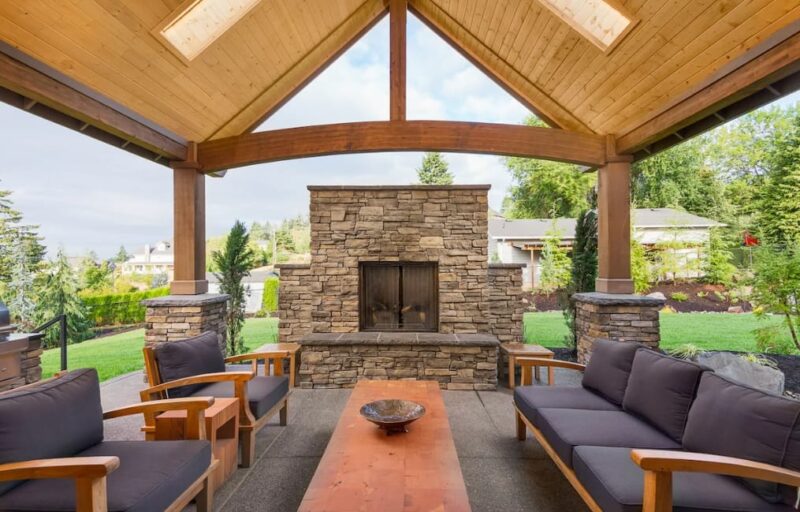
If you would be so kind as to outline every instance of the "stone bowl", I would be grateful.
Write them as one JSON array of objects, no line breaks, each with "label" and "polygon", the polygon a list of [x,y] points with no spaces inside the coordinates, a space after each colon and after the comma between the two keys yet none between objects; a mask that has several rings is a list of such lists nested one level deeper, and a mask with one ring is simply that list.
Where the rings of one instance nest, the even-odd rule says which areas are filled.
[{"label": "stone bowl", "polygon": [[406,426],[425,415],[426,411],[425,407],[415,402],[405,400],[393,399],[387,399],[370,402],[362,406],[360,410],[360,414],[369,421],[376,424],[380,428],[385,430],[387,434],[407,432]]}]

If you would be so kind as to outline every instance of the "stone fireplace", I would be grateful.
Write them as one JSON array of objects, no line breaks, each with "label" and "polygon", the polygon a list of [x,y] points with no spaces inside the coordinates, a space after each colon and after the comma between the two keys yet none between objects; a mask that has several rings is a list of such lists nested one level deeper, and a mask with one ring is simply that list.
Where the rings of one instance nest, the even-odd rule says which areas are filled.
[{"label": "stone fireplace", "polygon": [[513,265],[490,266],[488,254],[488,185],[466,185],[458,186],[310,186],[311,262],[307,265],[280,265],[281,277],[279,295],[280,340],[303,344],[299,380],[300,387],[348,387],[361,378],[435,379],[446,389],[494,389],[497,381],[497,348],[500,341],[520,341],[522,328],[521,267]]}]

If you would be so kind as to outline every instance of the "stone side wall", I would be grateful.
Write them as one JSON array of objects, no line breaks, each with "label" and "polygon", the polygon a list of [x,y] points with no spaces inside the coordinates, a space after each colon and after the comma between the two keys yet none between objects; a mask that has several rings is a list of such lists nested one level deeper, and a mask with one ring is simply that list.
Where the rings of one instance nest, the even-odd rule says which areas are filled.
[{"label": "stone side wall", "polygon": [[488,186],[312,187],[310,207],[311,235],[311,270],[319,285],[321,300],[312,310],[312,331],[316,333],[335,333],[356,332],[359,328],[358,294],[359,276],[359,261],[384,261],[439,262],[439,307],[440,333],[489,333],[488,290]]},{"label": "stone side wall", "polygon": [[523,316],[527,307],[522,301],[522,269],[524,265],[518,264],[490,264],[488,273],[490,324],[490,331],[502,342],[522,342]]},{"label": "stone side wall", "polygon": [[306,335],[311,333],[312,320],[311,315],[312,309],[320,304],[322,299],[319,293],[321,284],[312,274],[310,265],[283,264],[277,266],[280,275],[278,312],[279,318],[279,342],[298,342]]},{"label": "stone side wall", "polygon": [[620,342],[638,342],[653,348],[658,348],[660,341],[659,312],[665,301],[653,298],[634,295],[621,295],[598,293],[581,293],[573,295],[576,305],[576,321],[578,340],[578,361],[584,364],[589,361],[593,344],[598,339],[607,339]]},{"label": "stone side wall", "polygon": [[13,352],[7,352],[1,355],[19,358],[20,366],[20,372],[17,376],[0,381],[0,392],[5,391],[37,382],[41,379],[42,374],[41,361],[41,356],[43,352],[42,343],[42,335],[38,334],[16,333],[12,333],[5,343],[23,344],[24,348],[20,350],[21,346]]},{"label": "stone side wall", "polygon": [[227,353],[226,338],[226,322],[225,317],[229,296],[222,294],[205,294],[201,295],[173,295],[144,300],[142,304],[146,307],[145,320],[145,345],[181,340],[198,335],[206,331],[212,331],[217,333],[220,347],[223,353]]}]

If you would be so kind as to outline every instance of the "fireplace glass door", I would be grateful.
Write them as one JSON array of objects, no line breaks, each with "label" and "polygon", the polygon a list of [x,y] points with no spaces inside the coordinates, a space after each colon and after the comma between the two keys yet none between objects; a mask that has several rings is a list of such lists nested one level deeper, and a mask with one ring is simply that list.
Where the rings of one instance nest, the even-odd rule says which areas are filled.
[{"label": "fireplace glass door", "polygon": [[362,331],[436,331],[438,324],[438,276],[436,263],[365,262],[360,264],[360,327]]}]

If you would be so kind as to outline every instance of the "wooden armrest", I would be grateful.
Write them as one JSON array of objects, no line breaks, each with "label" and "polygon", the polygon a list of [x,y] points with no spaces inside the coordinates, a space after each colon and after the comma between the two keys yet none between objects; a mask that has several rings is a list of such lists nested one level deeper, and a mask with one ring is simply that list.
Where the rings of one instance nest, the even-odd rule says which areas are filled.
[{"label": "wooden armrest", "polygon": [[780,467],[744,459],[700,453],[662,450],[634,449],[631,453],[631,459],[645,471],[661,473],[684,472],[701,472],[755,479],[768,481],[795,487],[800,487],[800,472],[794,471]]},{"label": "wooden armrest", "polygon": [[564,368],[584,372],[586,367],[584,365],[573,362],[554,359],[523,357],[517,357],[514,361],[522,367],[534,367],[539,366]]},{"label": "wooden armrest", "polygon": [[202,411],[213,405],[215,399],[212,397],[192,397],[190,398],[183,398],[159,400],[144,402],[110,410],[103,413],[103,419],[109,419],[138,414],[155,414],[167,411],[180,410],[185,410],[188,412],[195,412]]},{"label": "wooden armrest", "polygon": [[245,371],[236,371],[234,372],[224,372],[204,374],[178,379],[147,388],[141,392],[141,396],[156,394],[171,389],[188,385],[203,384],[231,381],[246,381],[250,380],[254,377],[254,373]]},{"label": "wooden armrest", "polygon": [[0,481],[57,478],[78,478],[85,479],[102,478],[119,467],[120,462],[118,457],[112,456],[97,456],[93,457],[81,457],[46,459],[31,460],[22,462],[8,463],[0,465]]},{"label": "wooden armrest", "polygon": [[231,356],[225,358],[225,363],[233,363],[256,360],[262,360],[282,358],[288,358],[290,355],[288,351],[273,351],[269,352],[256,352]]}]

